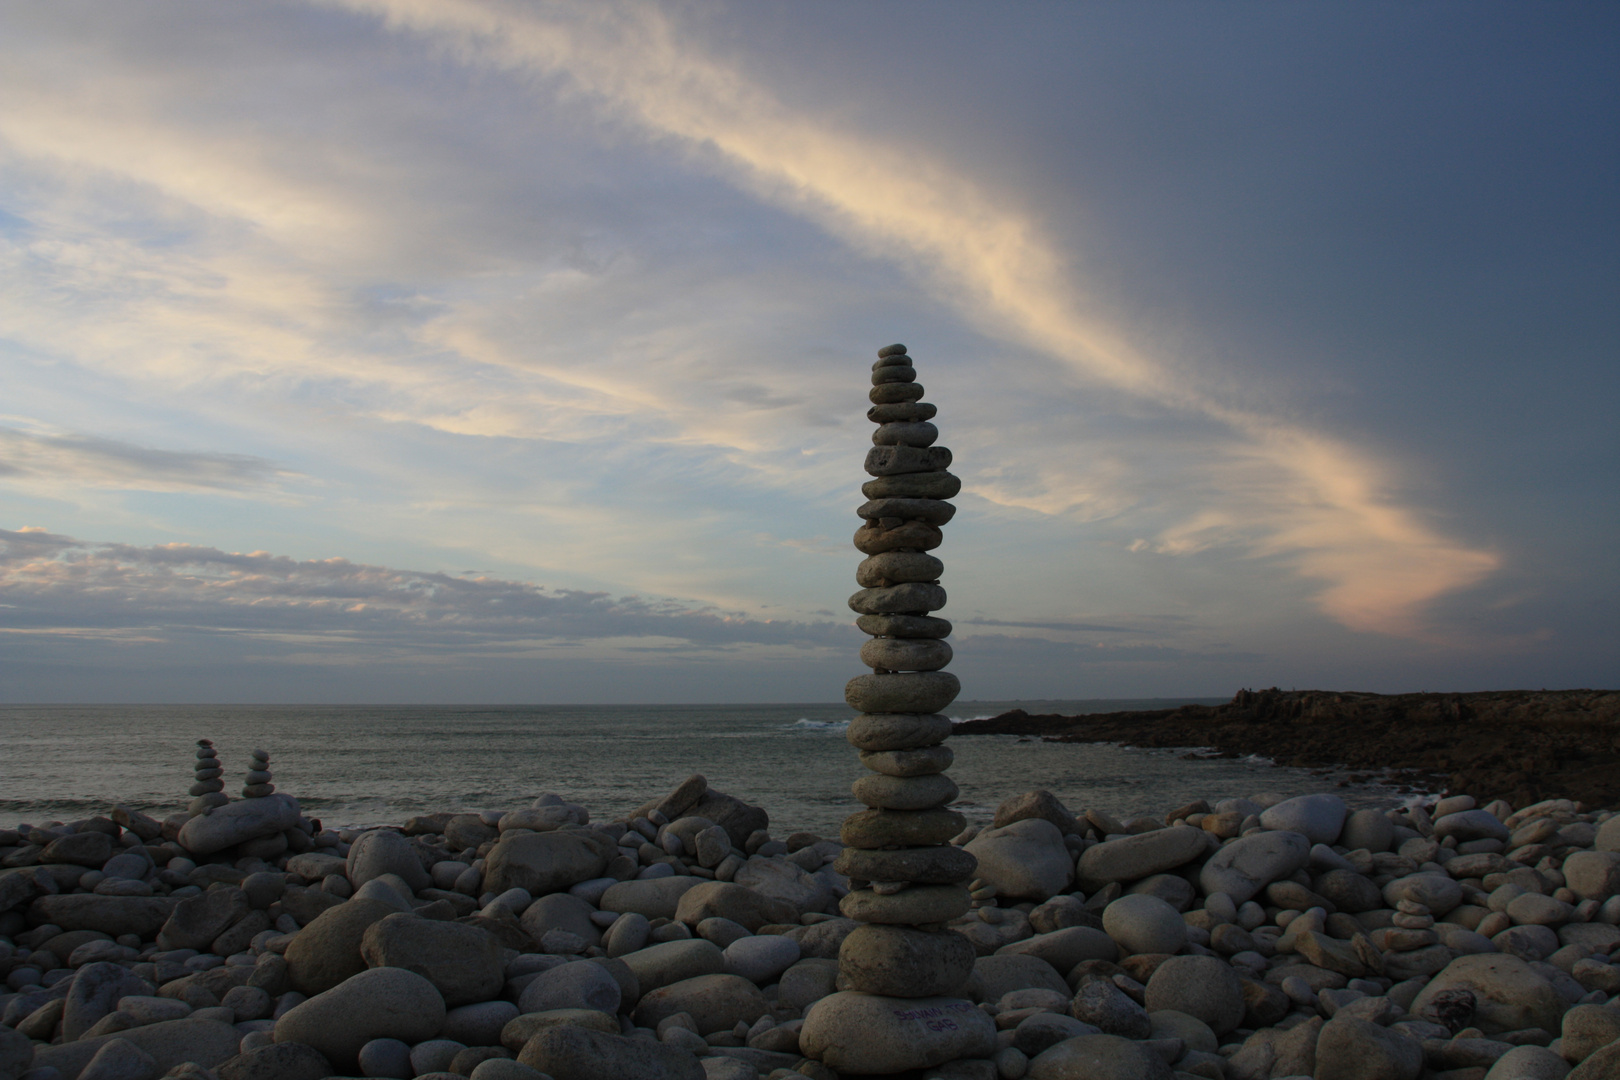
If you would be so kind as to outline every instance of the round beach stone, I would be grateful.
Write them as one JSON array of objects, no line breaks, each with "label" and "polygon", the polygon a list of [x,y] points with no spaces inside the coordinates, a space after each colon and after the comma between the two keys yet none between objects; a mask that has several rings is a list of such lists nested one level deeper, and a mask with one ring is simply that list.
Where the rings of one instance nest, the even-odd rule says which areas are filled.
[{"label": "round beach stone", "polygon": [[524,1045],[518,1057],[520,1064],[560,1080],[639,1080],[643,1078],[663,1080],[707,1080],[704,1068],[688,1050],[667,1045],[648,1039],[634,1038],[573,1026],[557,1026],[540,1031]]},{"label": "round beach stone", "polygon": [[369,966],[399,968],[412,971],[428,979],[440,993],[448,1008],[497,998],[504,984],[503,945],[492,933],[476,926],[395,913],[370,925],[363,934],[360,953]]},{"label": "round beach stone", "polygon": [[253,1047],[222,1063],[215,1070],[221,1080],[319,1080],[332,1074],[332,1064],[314,1048],[298,1043],[280,1043]]},{"label": "round beach stone", "polygon": [[722,950],[709,941],[696,938],[662,943],[619,957],[636,976],[640,987],[644,993],[666,985],[703,975],[723,973],[725,965]]},{"label": "round beach stone", "polygon": [[1498,1058],[1483,1080],[1564,1080],[1570,1069],[1569,1063],[1546,1047],[1534,1045],[1521,1045],[1513,1048]]},{"label": "round beach stone", "polygon": [[526,985],[519,997],[518,1007],[523,1014],[564,1009],[593,1009],[611,1014],[616,1013],[621,1006],[621,990],[617,981],[600,965],[583,961],[577,961],[563,964],[541,973]]},{"label": "round beach stone", "polygon": [[964,849],[978,860],[977,878],[996,888],[999,897],[1042,902],[1070,887],[1074,872],[1073,856],[1065,845],[1062,833],[1051,822],[1041,818],[1028,818],[1002,827],[982,830]]},{"label": "round beach stone", "polygon": [[507,1023],[519,1015],[519,1007],[510,1001],[488,1000],[453,1008],[448,1011],[441,1035],[469,1046],[491,1046],[499,1044],[501,1033]]},{"label": "round beach stone", "polygon": [[395,1038],[375,1038],[364,1044],[359,1051],[357,1057],[360,1075],[367,1077],[384,1078],[388,1080],[409,1080],[416,1075],[411,1062],[411,1047],[403,1041]]},{"label": "round beach stone", "polygon": [[1403,900],[1425,906],[1437,918],[1446,915],[1462,903],[1462,887],[1447,874],[1438,872],[1420,872],[1395,879],[1385,884],[1382,893],[1387,907],[1394,908]]},{"label": "round beach stone", "polygon": [[1200,870],[1199,882],[1206,895],[1225,893],[1238,905],[1253,898],[1268,884],[1302,869],[1308,862],[1311,843],[1303,834],[1287,831],[1274,831],[1254,834],[1226,843],[1213,854]]},{"label": "round beach stone", "polygon": [[1125,895],[1107,905],[1103,913],[1103,930],[1118,943],[1123,954],[1178,953],[1187,941],[1187,925],[1177,910],[1159,897],[1145,894]]},{"label": "round beach stone", "polygon": [[314,996],[331,989],[367,968],[361,949],[366,931],[374,924],[397,912],[394,907],[382,901],[366,899],[352,899],[325,910],[300,931],[287,947],[285,957],[292,986],[302,993]]},{"label": "round beach stone", "polygon": [[893,497],[949,499],[958,495],[961,489],[961,479],[945,470],[880,477],[862,484],[861,493],[868,499]]},{"label": "round beach stone", "polygon": [[903,356],[907,353],[907,349],[905,345],[901,343],[895,343],[880,348],[877,353],[877,356],[880,360],[898,356]]},{"label": "round beach stone", "polygon": [[930,446],[937,440],[939,433],[935,425],[925,422],[902,422],[884,423],[873,432],[872,439],[875,445],[901,445],[919,447]]},{"label": "round beach stone", "polygon": [[617,883],[605,890],[598,902],[600,911],[618,913],[633,912],[651,919],[676,917],[680,901],[687,891],[703,883],[705,879],[688,875],[673,875],[661,878],[633,880]]},{"label": "round beach stone", "polygon": [[957,508],[948,501],[931,499],[885,498],[867,501],[857,509],[857,517],[871,521],[893,518],[909,521],[922,521],[933,526],[942,526],[950,521]]},{"label": "round beach stone", "polygon": [[880,850],[844,847],[833,864],[835,872],[857,880],[874,881],[905,881],[930,884],[950,884],[969,880],[977,869],[977,859],[970,853],[949,843],[931,846]]},{"label": "round beach stone", "polygon": [[293,1007],[275,1023],[275,1042],[304,1042],[324,1055],[336,1067],[353,1075],[360,1049],[373,1038],[391,1037],[413,1044],[435,1037],[442,1027],[446,1012],[441,995],[425,977],[400,968],[380,967],[358,973],[344,982]]},{"label": "round beach stone", "polygon": [[846,732],[846,740],[860,750],[876,752],[906,750],[936,745],[949,737],[952,731],[952,720],[941,714],[907,714],[879,713],[858,715],[852,719]]},{"label": "round beach stone", "polygon": [[780,935],[759,935],[738,938],[722,948],[727,973],[739,976],[760,987],[776,982],[780,975],[801,959],[801,951],[797,940]]},{"label": "round beach stone", "polygon": [[892,615],[864,615],[856,620],[857,628],[870,635],[913,639],[924,638],[946,638],[952,633],[952,625],[948,620],[926,615]]},{"label": "round beach stone", "polygon": [[937,412],[937,406],[931,403],[916,402],[875,405],[869,408],[866,415],[869,420],[876,424],[924,422],[933,419]]},{"label": "round beach stone", "polygon": [[[1147,1012],[1139,1004],[1123,993],[1109,978],[1095,975],[1081,976],[1069,1009],[1071,1017],[1105,1033],[1132,1039],[1143,1039],[1150,1036],[1152,1028]],[[1026,1052],[1039,1053],[1047,1047],[1026,1047]]]},{"label": "round beach stone", "polygon": [[882,477],[906,474],[936,472],[948,469],[952,462],[952,454],[948,448],[936,445],[923,448],[904,446],[874,446],[868,451],[864,464],[865,471],[871,476]]},{"label": "round beach stone", "polygon": [[1551,984],[1525,961],[1514,955],[1486,953],[1459,957],[1452,961],[1423,988],[1408,1010],[1414,1015],[1424,1017],[1440,995],[1463,991],[1472,995],[1474,1008],[1471,1023],[1489,1035],[1538,1027],[1550,1032],[1557,1032],[1567,1005]]},{"label": "round beach stone", "polygon": [[946,771],[954,761],[954,752],[949,748],[941,745],[908,750],[874,751],[861,751],[860,756],[861,763],[874,772],[893,777],[913,777],[937,774]]},{"label": "round beach stone", "polygon": [[944,588],[936,584],[921,582],[910,582],[882,588],[867,588],[852,594],[848,601],[849,608],[861,615],[879,615],[895,613],[922,613],[943,608],[948,600]]},{"label": "round beach stone", "polygon": [[1081,854],[1077,864],[1077,885],[1089,894],[1113,882],[1132,882],[1179,867],[1203,855],[1210,844],[1209,835],[1200,829],[1176,826],[1090,845]]},{"label": "round beach stone", "polygon": [[1371,809],[1353,811],[1347,816],[1340,834],[1340,844],[1351,850],[1363,849],[1376,853],[1390,850],[1393,845],[1394,824],[1383,812]]},{"label": "round beach stone", "polygon": [[346,872],[351,884],[357,888],[366,883],[385,874],[394,874],[403,879],[413,892],[430,887],[431,879],[411,843],[401,833],[379,829],[364,832],[353,841],[346,860]]},{"label": "round beach stone", "polygon": [[843,1074],[886,1074],[927,1068],[960,1058],[987,1058],[996,1050],[996,1029],[990,1017],[968,1001],[946,997],[903,998],[846,991],[828,995],[810,1008],[799,1037],[801,1051]]},{"label": "round beach stone", "polygon": [[1459,843],[1476,840],[1489,839],[1506,841],[1510,835],[1508,828],[1490,812],[1482,809],[1461,811],[1438,818],[1434,823],[1435,838],[1455,837]]},{"label": "round beach stone", "polygon": [[860,661],[868,667],[892,671],[920,672],[937,671],[947,666],[952,658],[952,648],[946,641],[935,639],[909,639],[878,637],[867,641],[860,650]]},{"label": "round beach stone", "polygon": [[604,832],[582,828],[540,832],[511,831],[503,834],[487,858],[484,879],[484,889],[499,894],[513,888],[523,888],[534,896],[563,891],[581,882],[601,877],[610,859],[620,854],[615,841]]},{"label": "round beach stone", "polygon": [[919,401],[924,394],[924,387],[918,383],[891,383],[872,387],[869,391],[869,401],[875,404],[886,404]]},{"label": "round beach stone", "polygon": [[1174,1074],[1170,1067],[1148,1047],[1126,1038],[1108,1034],[1090,1034],[1075,1037],[1058,1043],[1032,1058],[1026,1074],[1027,1080],[1172,1080]]},{"label": "round beach stone", "polygon": [[865,810],[848,816],[841,825],[840,838],[845,845],[870,849],[889,847],[913,848],[945,843],[965,829],[967,819],[955,811],[937,809],[917,811]]},{"label": "round beach stone", "polygon": [[976,955],[970,941],[953,931],[925,932],[908,926],[871,924],[858,927],[846,937],[839,951],[839,971],[851,990],[896,997],[929,997],[958,993],[972,974]]},{"label": "round beach stone", "polygon": [[916,885],[896,893],[884,895],[865,889],[849,891],[840,901],[839,910],[845,917],[868,923],[899,924],[911,925],[948,922],[967,913],[972,903],[967,889],[959,885]]},{"label": "round beach stone", "polygon": [[1416,1080],[1424,1070],[1424,1045],[1404,1031],[1347,1014],[1336,1015],[1319,1032],[1316,1045],[1317,1080]]},{"label": "round beach stone", "polygon": [[798,922],[799,911],[790,901],[767,895],[734,882],[704,881],[687,890],[681,897],[674,918],[690,926],[697,927],[708,920],[720,920],[737,925],[740,931],[756,933],[763,925]]},{"label": "round beach stone", "polygon": [[943,542],[943,533],[936,526],[920,522],[901,522],[897,524],[891,522],[886,525],[880,522],[868,522],[857,529],[853,537],[853,543],[856,549],[868,555],[907,551],[926,551],[939,547]]},{"label": "round beach stone", "polygon": [[1158,966],[1147,983],[1144,1004],[1150,1012],[1169,1009],[1184,1013],[1203,1021],[1219,1036],[1237,1028],[1244,1016],[1245,1008],[1242,981],[1227,963],[1213,956],[1171,956]]},{"label": "round beach stone", "polygon": [[1349,811],[1343,799],[1336,795],[1323,793],[1304,795],[1282,801],[1266,809],[1260,816],[1261,825],[1270,830],[1284,830],[1304,834],[1312,844],[1334,844],[1338,839]]},{"label": "round beach stone", "polygon": [[1089,926],[1075,926],[1037,935],[1002,946],[996,951],[998,956],[1014,955],[1036,957],[1045,961],[1058,971],[1069,972],[1078,964],[1087,960],[1102,960],[1114,963],[1119,957],[1118,945],[1104,932]]},{"label": "round beach stone", "polygon": [[945,671],[859,675],[846,683],[845,700],[852,708],[864,713],[899,713],[934,714],[948,705],[960,694],[960,683],[955,675]]},{"label": "round beach stone", "polygon": [[656,1028],[659,1022],[673,1015],[684,1013],[691,1017],[700,1036],[730,1030],[740,1023],[751,1025],[761,1016],[769,1013],[769,1003],[757,987],[747,979],[735,974],[718,973],[675,982],[643,995],[635,1008],[633,1019],[638,1026]]},{"label": "round beach stone", "polygon": [[1620,893],[1620,853],[1601,851],[1577,851],[1567,856],[1561,868],[1567,887],[1582,899],[1595,899],[1601,901]]},{"label": "round beach stone", "polygon": [[499,1043],[514,1051],[520,1051],[528,1041],[541,1031],[552,1027],[575,1026],[616,1034],[623,1030],[618,1016],[593,1009],[564,1009],[522,1014],[509,1021],[500,1034]]},{"label": "round beach stone", "polygon": [[1339,911],[1356,914],[1377,909],[1384,906],[1381,891],[1371,880],[1354,870],[1335,869],[1325,872],[1313,880],[1313,888],[1315,892],[1332,903]]},{"label": "round beach stone", "polygon": [[852,784],[852,792],[857,800],[870,807],[906,811],[927,810],[944,805],[955,800],[958,794],[957,785],[942,773],[909,777],[897,777],[881,774],[863,776]]},{"label": "round beach stone", "polygon": [[920,551],[889,551],[871,555],[858,565],[856,573],[857,582],[864,587],[879,588],[906,582],[936,582],[944,572],[942,560]]},{"label": "round beach stone", "polygon": [[874,370],[871,374],[871,381],[873,386],[881,386],[887,384],[914,382],[916,377],[915,368],[905,365],[885,365]]}]

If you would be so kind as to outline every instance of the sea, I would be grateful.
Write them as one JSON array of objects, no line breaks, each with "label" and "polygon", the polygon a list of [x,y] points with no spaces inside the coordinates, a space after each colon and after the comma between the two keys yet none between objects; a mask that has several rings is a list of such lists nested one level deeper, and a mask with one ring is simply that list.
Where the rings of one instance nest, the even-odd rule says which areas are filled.
[{"label": "sea", "polygon": [[[0,829],[105,814],[119,802],[158,816],[184,809],[197,739],[213,740],[234,797],[254,748],[269,751],[276,789],[297,796],[306,813],[332,828],[395,824],[422,812],[516,809],[549,792],[585,806],[596,820],[613,820],[700,772],[713,788],[767,809],[776,836],[802,830],[835,837],[841,819],[858,809],[849,785],[865,772],[844,736],[852,711],[843,704],[723,704],[719,705],[363,706],[174,705],[0,706]],[[1029,790],[1047,788],[1075,812],[1094,807],[1118,817],[1161,814],[1193,800],[1333,790],[1355,806],[1392,807],[1402,800],[1393,789],[1374,785],[1337,786],[1344,773],[1277,766],[1262,758],[1223,758],[1182,749],[1133,749],[1110,744],[1051,743],[1015,736],[964,736],[950,741],[957,758],[949,773],[962,792],[955,807],[973,822],[988,822],[1003,799]],[[1223,698],[959,702],[949,710],[955,720],[989,717],[1011,709],[1068,715],[1221,703]]]}]

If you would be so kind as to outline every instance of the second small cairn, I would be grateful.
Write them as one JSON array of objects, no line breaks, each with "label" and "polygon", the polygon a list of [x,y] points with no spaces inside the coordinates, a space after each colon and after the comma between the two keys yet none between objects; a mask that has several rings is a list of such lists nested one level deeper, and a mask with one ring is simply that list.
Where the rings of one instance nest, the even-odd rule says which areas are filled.
[{"label": "second small cairn", "polygon": [[847,733],[870,772],[852,785],[855,797],[870,808],[847,817],[840,832],[846,847],[835,868],[851,879],[851,891],[840,904],[843,914],[861,923],[839,950],[840,988],[891,997],[918,998],[956,993],[971,975],[976,954],[968,941],[945,925],[968,912],[971,898],[964,884],[977,868],[974,856],[948,842],[966,827],[964,816],[946,808],[959,791],[946,774],[954,753],[942,743],[951,733],[951,720],[940,713],[960,693],[958,678],[943,669],[951,660],[950,622],[928,614],[945,606],[941,561],[927,552],[943,543],[941,527],[953,517],[960,480],[947,471],[951,451],[936,444],[935,405],[922,403],[923,389],[904,345],[883,347],[873,368],[868,418],[878,425],[864,468],[874,478],[861,488],[868,501],[856,511],[863,522],[853,541],[866,558],[856,570],[861,589],[849,599],[860,629],[871,636],[859,655],[874,672],[849,681],[845,700],[859,712]]}]

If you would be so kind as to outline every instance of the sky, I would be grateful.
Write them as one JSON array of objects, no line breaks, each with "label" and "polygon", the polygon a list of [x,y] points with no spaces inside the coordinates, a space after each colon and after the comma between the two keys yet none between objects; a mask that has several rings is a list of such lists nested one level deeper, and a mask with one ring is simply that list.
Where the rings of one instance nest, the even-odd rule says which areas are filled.
[{"label": "sky", "polygon": [[851,611],[870,366],[881,346],[907,344],[963,486],[940,556],[963,700],[1210,696],[1266,685],[1397,692],[1620,686],[1620,9],[1603,3],[951,2],[404,0],[0,3],[0,702],[834,702],[860,667]]}]

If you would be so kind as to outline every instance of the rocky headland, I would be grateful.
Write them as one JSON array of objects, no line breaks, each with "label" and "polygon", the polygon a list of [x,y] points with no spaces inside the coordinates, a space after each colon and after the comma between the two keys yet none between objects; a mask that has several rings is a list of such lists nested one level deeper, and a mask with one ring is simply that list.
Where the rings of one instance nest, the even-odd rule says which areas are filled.
[{"label": "rocky headland", "polygon": [[1133,746],[1207,748],[1228,756],[1259,755],[1291,767],[1344,767],[1364,772],[1354,782],[1383,778],[1420,789],[1468,792],[1485,799],[1501,798],[1519,806],[1554,797],[1574,799],[1595,807],[1620,807],[1620,692],[1599,690],[1389,694],[1285,690],[1239,691],[1230,702],[1216,706],[1189,705],[1172,709],[1077,716],[1032,715],[1021,710],[956,725],[954,734],[1017,734],[1067,742],[1115,742]]}]

